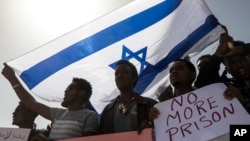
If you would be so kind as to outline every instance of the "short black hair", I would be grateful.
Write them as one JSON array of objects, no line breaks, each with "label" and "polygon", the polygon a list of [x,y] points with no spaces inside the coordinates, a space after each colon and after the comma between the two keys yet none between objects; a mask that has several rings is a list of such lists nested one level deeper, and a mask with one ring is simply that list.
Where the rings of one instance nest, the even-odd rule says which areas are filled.
[{"label": "short black hair", "polygon": [[195,72],[196,74],[196,69],[193,63],[187,60],[183,59],[176,59],[174,62],[180,61],[185,63],[188,68],[191,72]]},{"label": "short black hair", "polygon": [[86,80],[82,78],[75,78],[77,77],[73,78],[73,82],[79,83],[78,84],[78,85],[80,89],[80,90],[84,90],[85,92],[85,99],[86,97],[85,102],[87,102],[89,100],[92,94],[92,87],[90,83],[91,82],[89,82]]},{"label": "short black hair", "polygon": [[197,64],[199,60],[206,58],[211,59],[212,57],[212,55],[208,54],[206,54],[201,56],[197,59],[196,63],[197,61]]},{"label": "short black hair", "polygon": [[136,68],[134,64],[133,64],[127,60],[121,60],[116,63],[116,67],[120,65],[126,65],[130,67],[131,68],[131,72],[133,76],[138,78],[138,73]]}]

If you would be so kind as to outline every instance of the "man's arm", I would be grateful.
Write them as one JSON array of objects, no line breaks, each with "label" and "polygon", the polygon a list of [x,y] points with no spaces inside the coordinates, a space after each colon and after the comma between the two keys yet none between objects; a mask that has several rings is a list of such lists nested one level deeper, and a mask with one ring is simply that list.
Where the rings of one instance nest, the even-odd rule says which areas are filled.
[{"label": "man's arm", "polygon": [[4,69],[3,67],[2,73],[4,76],[9,82],[11,84],[17,95],[24,105],[37,113],[45,118],[50,120],[51,119],[50,112],[50,107],[47,106],[43,104],[36,101],[32,96],[21,84],[17,78],[13,70],[6,64],[4,64]]}]

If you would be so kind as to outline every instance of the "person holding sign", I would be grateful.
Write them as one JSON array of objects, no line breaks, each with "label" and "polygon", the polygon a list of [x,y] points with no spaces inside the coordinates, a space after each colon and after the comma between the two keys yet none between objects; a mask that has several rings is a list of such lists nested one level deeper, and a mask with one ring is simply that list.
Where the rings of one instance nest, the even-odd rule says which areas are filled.
[{"label": "person holding sign", "polygon": [[16,108],[14,112],[13,113],[13,117],[12,124],[18,126],[20,128],[25,128],[34,129],[36,128],[36,124],[34,122],[36,118],[39,115],[30,109],[25,107],[22,102],[19,102],[19,103]]},{"label": "person holding sign", "polygon": [[[250,49],[250,44],[245,44],[244,42],[240,41],[234,41],[233,40],[231,49],[225,54],[223,58],[223,62],[227,71],[231,74],[233,78],[231,79],[229,79],[228,84],[232,85],[240,90],[241,93],[243,98],[241,100],[239,99],[245,108],[248,112],[250,115],[250,56],[249,47]],[[227,95],[227,98],[231,99],[235,96],[233,95]]]},{"label": "person holding sign", "polygon": [[[170,82],[174,88],[173,95],[173,97],[176,97],[194,90],[196,88],[192,86],[192,85],[196,77],[196,70],[194,65],[189,61],[185,59],[176,59],[178,60],[174,61],[170,69],[170,74],[169,79],[170,77]],[[152,120],[156,119],[159,115],[160,114],[158,110],[154,107],[150,109],[149,119]]]},{"label": "person holding sign", "polygon": [[50,129],[49,128],[45,130],[46,129],[36,129],[36,124],[34,122],[38,114],[33,111],[30,109],[24,106],[25,105],[21,102],[20,101],[16,108],[14,112],[13,113],[13,119],[12,123],[13,125],[17,125],[20,128],[26,128],[31,129],[29,134],[28,141],[32,141],[30,140],[35,136],[39,134],[44,134],[42,135],[48,136],[49,134]]},{"label": "person holding sign", "polygon": [[[218,82],[222,82],[231,88],[234,87],[240,89],[240,94],[235,93],[231,93],[225,90],[225,98],[230,99],[235,98],[236,96],[250,114],[250,56],[249,58],[250,50],[250,43],[247,44],[242,41],[234,41],[232,37],[228,35],[228,32],[221,34],[220,39],[219,45],[214,54],[209,57],[205,57],[207,61],[204,61],[204,56],[197,60],[198,64],[202,64],[202,67],[199,67],[199,73],[195,82],[195,86],[199,88],[212,83]],[[221,63],[225,64],[225,70],[222,76],[218,76]],[[233,78],[227,78],[226,73],[230,73]],[[226,31],[226,27],[224,27]]]},{"label": "person holding sign", "polygon": [[42,132],[37,130],[36,128],[36,124],[34,122],[36,118],[38,115],[38,114],[31,110],[25,107],[22,103],[23,102],[19,102],[19,103],[16,108],[14,112],[13,113],[13,118],[12,123],[13,125],[17,125],[20,128],[26,128],[31,129],[30,132],[28,139],[28,141],[31,141],[32,137],[38,134],[42,133]]},{"label": "person holding sign", "polygon": [[186,93],[191,91],[195,89],[192,85],[194,81],[196,78],[196,71],[195,67],[191,62],[184,59],[177,59],[170,68],[170,74],[169,79],[170,77],[170,82],[174,88],[174,97],[179,96]]},{"label": "person holding sign", "polygon": [[135,66],[130,62],[126,60],[121,60],[116,64],[115,77],[115,82],[121,94],[115,99],[110,102],[104,109],[101,115],[99,129],[99,134],[116,133],[120,132],[133,131],[141,131],[140,128],[144,125],[148,125],[142,127],[151,127],[151,124],[148,124],[149,122],[148,116],[150,109],[152,106],[158,102],[149,98],[143,97],[133,91],[138,79],[138,74]]},{"label": "person holding sign", "polygon": [[[218,116],[215,118],[211,117],[214,121],[204,118],[208,118],[201,113],[206,113],[210,110],[207,109],[216,109],[218,106],[212,95],[205,99],[201,100],[197,100],[199,96],[199,94],[193,91],[198,91],[202,89],[197,89],[192,85],[195,79],[196,73],[194,65],[191,62],[184,59],[177,59],[170,68],[170,82],[174,89],[173,94],[173,99],[169,100],[161,105],[168,104],[163,107],[158,108],[161,103],[157,104],[156,107],[151,108],[149,116],[149,120],[154,120],[155,124],[155,136],[157,140],[172,140],[174,138],[178,140],[182,140],[182,138],[188,138],[186,139],[192,138],[192,134],[211,126],[212,128],[213,122],[220,121],[217,119],[222,119],[221,115],[218,114],[221,112],[216,112],[212,113],[213,117],[214,115]],[[224,91],[225,95],[240,95],[239,89],[234,87],[230,86]],[[199,122],[193,121],[192,120],[200,116]],[[231,109],[230,113],[233,108],[229,106],[229,108],[223,107],[225,109]],[[208,108],[204,108],[205,104],[209,106]],[[200,126],[200,122],[204,125],[205,126]],[[220,86],[226,87],[222,83]],[[166,113],[162,112],[167,109]],[[226,115],[224,110],[223,114]],[[190,108],[194,106],[194,109]],[[194,131],[193,129],[198,129]],[[201,95],[204,93],[200,93]],[[186,120],[186,122],[182,122]]]},{"label": "person holding sign", "polygon": [[92,88],[89,82],[84,79],[80,78],[74,78],[70,84],[65,91],[64,101],[60,104],[67,109],[59,108],[52,108],[45,105],[36,101],[32,96],[21,84],[17,78],[13,70],[6,64],[4,64],[5,67],[3,68],[2,73],[5,77],[10,83],[21,101],[24,105],[47,119],[52,121],[52,125],[50,133],[48,139],[44,136],[35,136],[36,140],[56,140],[65,139],[84,136],[93,135],[97,134],[97,130],[99,122],[99,117],[97,113],[93,111],[88,110],[85,106],[89,99],[92,93]]},{"label": "person holding sign", "polygon": [[[196,89],[196,87],[192,85],[196,77],[196,71],[195,67],[191,62],[184,59],[177,59],[172,65],[170,69],[170,82],[174,88],[173,94],[173,98],[187,93]],[[225,98],[230,100],[235,97],[237,97],[241,103],[242,100],[243,101],[244,98],[242,97],[241,92],[237,88],[230,85],[225,91],[224,94]],[[154,107],[150,109],[149,119],[152,120],[156,119],[159,115],[160,114],[158,110]]]}]

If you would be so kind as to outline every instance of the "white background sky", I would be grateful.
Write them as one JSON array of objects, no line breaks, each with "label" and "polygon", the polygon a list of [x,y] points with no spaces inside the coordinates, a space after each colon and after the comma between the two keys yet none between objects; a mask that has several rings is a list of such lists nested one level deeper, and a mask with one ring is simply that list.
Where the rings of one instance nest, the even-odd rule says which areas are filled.
[{"label": "white background sky", "polygon": [[[3,63],[26,53],[82,25],[91,18],[99,16],[101,13],[105,13],[133,0],[52,0],[0,0],[0,71],[3,67]],[[213,13],[218,18],[219,22],[227,26],[230,35],[234,37],[234,39],[250,42],[250,19],[249,12],[250,0],[205,0]],[[12,125],[12,114],[19,100],[6,79],[0,74],[0,127],[17,127]],[[38,128],[45,128],[49,122],[41,117],[38,117],[36,121]],[[56,106],[61,105],[57,103],[51,103],[43,101],[35,96],[37,100],[49,105]],[[213,52],[210,48],[207,51]],[[87,8],[91,7],[91,9]]]}]

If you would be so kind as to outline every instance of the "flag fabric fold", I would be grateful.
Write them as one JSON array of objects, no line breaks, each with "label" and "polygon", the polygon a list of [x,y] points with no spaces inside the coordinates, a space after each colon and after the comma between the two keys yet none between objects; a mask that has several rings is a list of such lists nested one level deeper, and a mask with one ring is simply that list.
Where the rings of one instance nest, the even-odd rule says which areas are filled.
[{"label": "flag fabric fold", "polygon": [[135,91],[147,97],[156,98],[156,94],[159,88],[167,82],[168,67],[171,62],[177,58],[181,58],[191,53],[199,52],[218,39],[220,35],[223,31],[217,20],[213,15],[203,0],[136,0],[118,9],[64,35],[24,55],[6,63],[13,68],[20,79],[32,93],[43,99],[50,101],[61,101],[64,95],[64,90],[71,81],[73,77],[80,77],[86,79],[92,84],[93,92],[90,102],[99,114],[108,102],[119,94],[114,81],[114,67],[116,62],[121,59],[125,59],[129,60],[135,65],[140,73],[139,77],[139,81],[135,88]]}]

